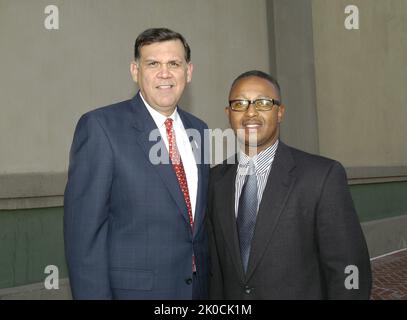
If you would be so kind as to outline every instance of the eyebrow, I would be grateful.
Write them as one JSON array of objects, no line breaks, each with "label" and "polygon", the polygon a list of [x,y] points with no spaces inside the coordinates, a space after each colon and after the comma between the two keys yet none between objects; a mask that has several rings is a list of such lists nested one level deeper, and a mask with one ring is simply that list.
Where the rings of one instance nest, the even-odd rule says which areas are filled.
[{"label": "eyebrow", "polygon": [[[151,58],[147,58],[145,59],[144,60],[144,61],[149,62],[162,62],[158,60],[159,59]],[[167,63],[170,62],[181,62],[182,64],[182,60],[178,59],[171,59],[167,61]]]}]

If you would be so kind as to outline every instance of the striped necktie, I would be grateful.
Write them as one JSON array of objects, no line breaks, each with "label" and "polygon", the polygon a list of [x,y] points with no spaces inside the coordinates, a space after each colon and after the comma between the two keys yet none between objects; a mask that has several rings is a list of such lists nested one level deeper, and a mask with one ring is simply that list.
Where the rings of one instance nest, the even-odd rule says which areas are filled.
[{"label": "striped necktie", "polygon": [[243,267],[246,274],[250,253],[252,237],[254,232],[257,215],[258,200],[257,197],[257,179],[253,160],[250,160],[249,167],[239,200],[238,213],[236,221],[240,245],[240,249]]}]

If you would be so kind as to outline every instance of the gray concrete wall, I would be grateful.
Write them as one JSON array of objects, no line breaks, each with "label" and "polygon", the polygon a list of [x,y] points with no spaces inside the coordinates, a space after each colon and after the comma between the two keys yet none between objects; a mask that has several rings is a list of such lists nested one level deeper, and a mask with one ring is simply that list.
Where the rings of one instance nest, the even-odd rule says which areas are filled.
[{"label": "gray concrete wall", "polygon": [[257,0],[249,2],[244,0],[173,0],[135,1],[91,0],[53,1],[59,7],[60,29],[51,31],[44,28],[45,8],[50,2],[43,0],[0,0],[0,41],[2,56],[0,60],[0,107],[2,114],[0,118],[0,174],[65,174],[68,162],[68,153],[75,124],[81,114],[91,109],[131,97],[136,88],[130,78],[128,66],[133,54],[133,42],[138,33],[150,26],[167,26],[183,33],[191,44],[195,69],[192,83],[185,93],[182,104],[186,109],[207,121],[211,128],[226,128],[228,124],[223,112],[230,84],[234,77],[244,71],[254,68],[273,71],[280,81],[287,110],[280,134],[286,142],[302,149],[338,159],[347,167],[405,167],[407,163],[407,148],[403,148],[407,129],[403,122],[407,115],[407,95],[403,89],[407,76],[402,58],[407,55],[407,24],[403,18],[407,5],[403,0],[377,1],[374,6],[369,0],[352,1],[360,9],[360,30],[346,30],[343,24],[346,17],[344,9],[349,3],[343,0],[326,1],[322,0]]},{"label": "gray concrete wall", "polygon": [[407,248],[407,215],[403,215],[403,216],[385,219],[383,219],[362,223],[362,228],[368,245],[370,257],[375,257],[394,251],[405,248]]},{"label": "gray concrete wall", "polygon": [[[277,77],[282,86],[283,98],[287,108],[285,120],[281,126],[281,136],[287,143],[308,151],[321,154],[341,161],[346,167],[361,168],[401,168],[407,166],[407,151],[405,139],[407,135],[407,127],[403,124],[407,118],[407,94],[405,90],[407,79],[407,69],[403,67],[407,53],[407,2],[403,0],[390,0],[382,1],[358,0],[350,2],[346,0],[306,0],[302,1],[290,0],[268,0],[268,24],[270,40],[270,51],[271,70]],[[359,30],[347,30],[344,25],[347,15],[344,10],[349,4],[356,5],[359,10]]]},{"label": "gray concrete wall", "polygon": [[[312,8],[315,62],[316,88],[320,154],[339,159],[345,166],[359,167],[373,166],[407,166],[407,146],[406,142],[407,130],[405,123],[407,116],[407,93],[405,88],[407,81],[407,70],[405,66],[407,54],[407,0],[388,0],[384,1],[356,0],[350,2],[346,0],[327,1],[323,0],[312,0]],[[345,17],[344,8],[350,4],[356,5],[359,10],[359,30],[347,30],[344,25]]]},{"label": "gray concrete wall", "polygon": [[287,143],[293,146],[312,153],[319,153],[319,143],[315,91],[314,57],[311,0],[275,0],[268,2],[269,17],[268,22],[270,41],[270,49],[271,71],[277,78],[282,89],[282,100],[286,107],[285,117],[281,125],[281,138]]},{"label": "gray concrete wall", "polygon": [[44,26],[45,15],[44,8],[51,3],[47,0],[0,0],[0,42],[1,48],[0,71],[0,113],[0,174],[41,173],[65,172],[68,164],[68,153],[75,124],[82,113],[94,108],[129,98],[135,93],[135,86],[130,77],[129,64],[133,56],[134,40],[140,32],[149,27],[166,26],[182,33],[187,39],[192,49],[192,60],[195,66],[192,83],[182,100],[184,108],[207,121],[210,127],[228,127],[222,110],[227,104],[227,95],[232,79],[243,71],[255,68],[267,70],[269,66],[266,0],[136,0],[88,0],[52,1],[59,9],[60,30],[46,30]]}]

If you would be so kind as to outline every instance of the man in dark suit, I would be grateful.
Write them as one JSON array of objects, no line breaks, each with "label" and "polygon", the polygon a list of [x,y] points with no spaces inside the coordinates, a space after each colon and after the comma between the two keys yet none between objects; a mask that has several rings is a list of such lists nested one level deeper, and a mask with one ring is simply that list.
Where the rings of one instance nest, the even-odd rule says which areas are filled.
[{"label": "man in dark suit", "polygon": [[242,146],[235,159],[230,159],[212,169],[210,174],[208,216],[210,239],[210,298],[215,299],[369,299],[371,287],[371,270],[367,247],[350,194],[344,169],[340,163],[320,156],[312,155],[290,147],[279,141],[279,125],[283,118],[285,107],[281,104],[280,87],[276,80],[269,75],[259,71],[250,71],[239,76],[233,83],[229,97],[230,102],[226,110],[231,126]]},{"label": "man in dark suit", "polygon": [[77,299],[198,299],[207,297],[208,254],[206,233],[203,224],[209,169],[203,157],[204,146],[198,141],[189,138],[197,134],[203,137],[206,124],[177,106],[185,87],[191,80],[193,67],[190,61],[190,48],[182,35],[165,28],[147,29],[138,36],[135,45],[135,61],[131,63],[130,71],[140,90],[133,99],[91,111],[82,116],[77,125],[70,154],[70,163],[64,203],[64,226],[65,248],[73,297]]}]

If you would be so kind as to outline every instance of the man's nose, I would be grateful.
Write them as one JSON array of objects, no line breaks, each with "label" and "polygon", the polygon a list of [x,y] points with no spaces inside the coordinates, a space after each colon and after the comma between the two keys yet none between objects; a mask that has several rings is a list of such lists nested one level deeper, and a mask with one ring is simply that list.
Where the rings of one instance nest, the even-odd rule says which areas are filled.
[{"label": "man's nose", "polygon": [[252,117],[258,115],[258,112],[256,108],[254,103],[250,103],[247,110],[246,109],[246,114],[250,117]]},{"label": "man's nose", "polygon": [[165,78],[167,78],[171,76],[171,74],[169,70],[168,64],[166,63],[161,63],[160,65],[160,69],[158,75],[159,76]]}]

